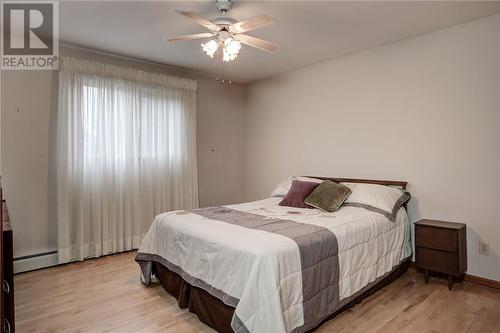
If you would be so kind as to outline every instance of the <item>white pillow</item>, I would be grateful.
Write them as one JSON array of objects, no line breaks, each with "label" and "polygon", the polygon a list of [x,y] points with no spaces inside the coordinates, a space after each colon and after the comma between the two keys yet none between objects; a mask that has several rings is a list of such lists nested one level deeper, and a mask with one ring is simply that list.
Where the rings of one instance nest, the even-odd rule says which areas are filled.
[{"label": "white pillow", "polygon": [[407,202],[412,196],[408,193],[398,188],[381,185],[357,183],[341,183],[350,188],[352,192],[344,202],[344,206],[352,206],[359,207],[380,213],[384,215],[391,220],[395,221],[397,212],[401,206]]},{"label": "white pillow", "polygon": [[284,180],[279,183],[274,189],[271,194],[271,197],[282,196],[286,196],[290,189],[293,181],[296,180],[311,182],[320,183],[324,181],[320,179],[306,177],[302,176],[290,176]]}]

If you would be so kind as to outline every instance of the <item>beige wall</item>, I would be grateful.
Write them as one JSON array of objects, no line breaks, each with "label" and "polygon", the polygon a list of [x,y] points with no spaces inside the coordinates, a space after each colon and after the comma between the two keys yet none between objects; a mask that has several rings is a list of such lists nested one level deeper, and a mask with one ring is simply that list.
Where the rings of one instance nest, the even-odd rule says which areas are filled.
[{"label": "beige wall", "polygon": [[[422,217],[464,222],[468,224],[468,245],[469,273],[500,281],[500,37],[500,14],[476,21],[382,46],[290,72],[251,84],[247,88],[247,107],[245,117],[245,191],[247,200],[262,198],[269,194],[274,184],[289,175],[300,174],[364,178],[401,179],[409,182],[413,197],[409,214],[414,221]],[[490,243],[490,256],[478,256],[479,240]]]},{"label": "beige wall", "polygon": [[[4,71],[1,78],[2,136],[2,155],[1,164],[4,192],[14,229],[14,253],[16,257],[44,252],[57,249],[57,226],[55,216],[55,197],[54,156],[57,109],[57,72],[47,71]],[[196,79],[198,83],[197,105],[198,109],[198,153],[200,206],[242,202],[243,196],[243,135],[244,86],[234,83],[230,86],[220,84],[213,77],[165,66],[159,66],[70,47],[62,47],[61,54],[65,55],[163,73]],[[53,263],[50,258],[41,258],[36,262],[18,266],[22,268]]]}]

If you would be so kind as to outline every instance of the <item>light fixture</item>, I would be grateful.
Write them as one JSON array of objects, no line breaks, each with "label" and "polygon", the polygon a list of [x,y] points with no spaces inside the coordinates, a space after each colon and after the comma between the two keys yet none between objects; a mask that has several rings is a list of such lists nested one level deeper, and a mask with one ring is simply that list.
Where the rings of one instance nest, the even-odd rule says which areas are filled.
[{"label": "light fixture", "polygon": [[228,61],[233,61],[237,57],[239,52],[241,48],[241,45],[239,41],[232,39],[234,38],[228,37],[230,38],[225,39],[224,43],[223,52],[223,61],[230,62]]},{"label": "light fixture", "polygon": [[201,44],[203,50],[209,57],[213,58],[213,57],[219,46],[216,40],[210,40],[210,41],[204,44]]},{"label": "light fixture", "polygon": [[203,50],[206,54],[212,58],[218,49],[220,44],[222,50],[222,61],[229,62],[235,60],[238,55],[241,48],[241,43],[231,37],[227,36],[227,34],[221,34],[218,41],[214,40],[211,40],[205,44],[201,44]]}]

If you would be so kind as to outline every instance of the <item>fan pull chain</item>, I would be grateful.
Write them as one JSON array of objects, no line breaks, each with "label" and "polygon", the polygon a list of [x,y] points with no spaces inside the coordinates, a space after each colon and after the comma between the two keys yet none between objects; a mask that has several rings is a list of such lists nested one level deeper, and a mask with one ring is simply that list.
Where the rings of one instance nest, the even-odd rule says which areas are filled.
[{"label": "fan pull chain", "polygon": [[[232,80],[227,80],[225,79],[224,70],[224,62],[220,53],[219,49],[218,48],[216,52],[217,66],[216,77],[216,81],[223,83],[221,84],[226,84],[232,85]],[[232,74],[232,61],[230,61],[229,64],[229,76],[233,75]]]},{"label": "fan pull chain", "polygon": [[[220,56],[219,47],[216,52],[216,56],[217,62],[216,60],[217,66],[217,75],[216,80],[219,81],[221,80],[220,75],[221,77],[221,73],[223,77],[223,74],[220,67],[221,58]],[[223,83],[223,78],[222,81]]]}]

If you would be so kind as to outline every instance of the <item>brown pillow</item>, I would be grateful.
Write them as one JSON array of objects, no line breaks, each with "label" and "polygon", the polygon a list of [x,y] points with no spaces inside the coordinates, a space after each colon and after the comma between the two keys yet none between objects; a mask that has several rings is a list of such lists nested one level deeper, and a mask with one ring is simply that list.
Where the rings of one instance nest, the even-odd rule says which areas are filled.
[{"label": "brown pillow", "polygon": [[305,203],[309,205],[324,211],[329,212],[336,212],[346,199],[351,193],[351,189],[347,186],[330,181],[325,179],[321,184],[317,186],[311,194],[305,199]]},{"label": "brown pillow", "polygon": [[281,206],[287,206],[301,208],[312,208],[303,201],[307,198],[319,184],[317,183],[294,180],[289,191],[283,199],[279,204]]}]

